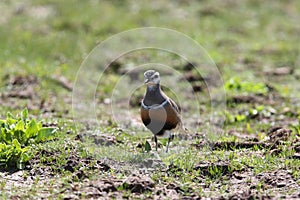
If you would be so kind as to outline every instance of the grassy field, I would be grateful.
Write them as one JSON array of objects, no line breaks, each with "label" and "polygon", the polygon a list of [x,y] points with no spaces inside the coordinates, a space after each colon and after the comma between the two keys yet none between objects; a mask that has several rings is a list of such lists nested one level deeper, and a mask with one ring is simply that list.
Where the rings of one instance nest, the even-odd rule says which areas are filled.
[{"label": "grassy field", "polygon": [[[0,134],[0,199],[108,199],[112,198],[147,199],[157,198],[168,199],[198,199],[202,197],[255,199],[262,198],[300,198],[300,36],[300,1],[217,0],[129,1],[29,0],[21,1],[5,0],[0,2]],[[80,121],[73,123],[72,96],[78,70],[85,59],[97,44],[116,34],[130,29],[150,26],[168,28],[184,33],[200,44],[215,63],[223,82],[222,89],[226,90],[226,109],[213,114],[209,90],[204,80],[209,80],[209,74],[199,75],[183,58],[167,52],[153,49],[143,49],[131,52],[116,59],[95,86],[97,126],[92,128],[93,122],[84,111]],[[166,140],[160,140],[159,151],[155,151],[152,135],[143,125],[139,117],[139,105],[146,87],[142,86],[142,71],[127,72],[140,65],[160,61],[171,68],[162,71],[162,80],[169,84],[164,88],[165,92],[181,104],[184,123],[189,130],[188,134],[179,132],[171,144],[169,153],[165,153]],[[113,115],[111,111],[117,89],[123,94],[116,100],[118,115]],[[13,140],[21,132],[30,133],[25,139],[20,136],[19,141]],[[138,85],[133,92],[125,92],[130,85]],[[201,59],[189,61],[201,68]],[[91,75],[93,80],[97,80],[97,72]],[[108,49],[105,55],[112,55],[112,51]],[[120,124],[115,118],[125,119]],[[106,66],[99,66],[99,72]],[[224,119],[224,124],[216,124]],[[12,134],[11,139],[4,134]]]}]

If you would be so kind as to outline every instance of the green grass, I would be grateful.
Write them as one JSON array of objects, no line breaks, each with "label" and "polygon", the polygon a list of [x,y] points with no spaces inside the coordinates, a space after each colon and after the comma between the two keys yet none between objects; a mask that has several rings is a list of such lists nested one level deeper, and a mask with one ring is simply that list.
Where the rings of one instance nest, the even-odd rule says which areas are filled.
[{"label": "green grass", "polygon": [[[26,168],[22,171],[25,185],[17,181],[0,181],[0,197],[5,198],[33,198],[42,194],[50,198],[62,198],[71,193],[83,198],[89,198],[84,179],[89,183],[111,177],[122,181],[132,174],[138,172],[151,178],[155,184],[155,189],[137,195],[128,188],[116,187],[123,197],[132,197],[141,198],[159,193],[164,194],[158,188],[174,187],[180,197],[195,195],[207,197],[228,197],[238,193],[234,190],[252,191],[253,198],[259,198],[264,195],[272,194],[281,196],[294,193],[299,194],[300,161],[295,156],[300,129],[299,80],[300,75],[299,64],[300,1],[260,1],[244,0],[236,2],[230,1],[140,1],[88,1],[30,0],[23,2],[6,0],[0,3],[0,10],[2,17],[0,21],[0,120],[5,119],[8,111],[15,115],[28,107],[30,119],[38,120],[45,126],[53,126],[59,128],[59,135],[53,140],[34,145],[34,155],[27,165],[31,165],[38,174],[33,174]],[[203,46],[218,67],[225,84],[227,100],[227,109],[217,115],[216,120],[222,115],[226,115],[225,126],[219,127],[224,133],[218,138],[208,124],[211,107],[210,97],[206,87],[200,80],[192,84],[201,85],[202,89],[198,94],[199,107],[189,95],[190,91],[182,88],[182,96],[187,97],[183,103],[183,117],[185,124],[190,130],[190,136],[182,139],[180,134],[171,144],[170,153],[164,153],[166,140],[161,140],[158,153],[154,151],[154,143],[151,139],[151,133],[139,125],[138,105],[129,107],[132,112],[128,120],[133,122],[124,126],[118,125],[107,111],[111,105],[103,104],[104,100],[111,97],[115,85],[120,78],[120,74],[110,71],[105,74],[105,80],[96,88],[97,112],[100,124],[96,131],[90,130],[85,124],[81,124],[76,128],[72,120],[72,93],[55,80],[55,77],[64,77],[72,83],[81,64],[92,49],[102,41],[113,35],[129,29],[153,26],[173,29],[186,34]],[[269,147],[254,146],[250,148],[215,148],[206,144],[206,139],[212,137],[213,142],[226,143],[235,142],[240,143],[247,142],[246,136],[261,142],[268,140],[268,130],[276,126],[283,126],[293,131],[287,140],[279,138],[282,142],[276,147],[277,153]],[[183,74],[184,59],[164,51],[142,50],[124,56],[116,60],[123,66],[133,66],[146,63],[152,59],[163,60],[165,64],[173,67]],[[292,188],[287,185],[280,188],[267,182],[268,175],[278,181],[277,172],[282,174],[295,184]],[[174,89],[187,87],[181,81],[176,81],[164,90],[175,100]],[[10,93],[25,91],[27,87],[33,90],[33,96],[29,98],[8,97]],[[23,77],[36,76],[36,83],[15,84],[11,83],[19,76]],[[94,144],[94,140],[103,135],[111,137],[113,141],[111,145]],[[71,173],[67,165],[73,159],[77,160],[92,159],[88,164],[78,164]],[[289,67],[294,73],[278,76],[271,73],[279,67]],[[141,87],[135,91],[132,98],[136,105],[145,88]],[[94,169],[98,162],[106,162],[112,168],[108,170]],[[256,100],[249,102],[234,102],[242,96],[250,96]],[[1,169],[1,176],[11,180],[9,169]],[[241,179],[241,184],[232,183],[236,179]],[[152,149],[146,148],[146,141],[151,145]],[[45,173],[46,180],[37,171]],[[126,111],[127,103],[120,112]],[[237,133],[244,136],[239,137],[231,133]],[[76,194],[77,189],[83,196]],[[195,117],[189,113],[201,115]],[[34,178],[31,183],[27,178]]]}]

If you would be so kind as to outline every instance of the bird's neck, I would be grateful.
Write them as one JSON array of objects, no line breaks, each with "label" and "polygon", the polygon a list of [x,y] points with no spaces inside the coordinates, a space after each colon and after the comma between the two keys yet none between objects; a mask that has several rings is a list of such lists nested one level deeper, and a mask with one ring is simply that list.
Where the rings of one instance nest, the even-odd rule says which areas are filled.
[{"label": "bird's neck", "polygon": [[161,104],[162,103],[165,101],[165,97],[163,96],[163,92],[161,90],[160,84],[157,84],[153,85],[147,86],[146,95],[145,93],[144,103],[147,105]]},{"label": "bird's neck", "polygon": [[152,85],[148,85],[147,88],[146,93],[150,93],[148,94],[153,93],[161,92],[161,89],[160,84],[154,84]]}]

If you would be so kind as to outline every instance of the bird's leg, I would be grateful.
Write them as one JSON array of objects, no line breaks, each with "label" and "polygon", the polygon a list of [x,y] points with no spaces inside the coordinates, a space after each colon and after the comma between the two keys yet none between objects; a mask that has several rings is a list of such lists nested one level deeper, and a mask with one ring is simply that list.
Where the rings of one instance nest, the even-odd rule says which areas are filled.
[{"label": "bird's leg", "polygon": [[156,146],[156,152],[158,148],[157,137],[158,136],[154,135],[154,139]]},{"label": "bird's leg", "polygon": [[168,152],[169,144],[171,140],[170,136],[168,139],[168,141],[166,151],[167,154]]},{"label": "bird's leg", "polygon": [[169,145],[172,139],[173,140],[174,139],[174,135],[170,134],[168,138],[167,149],[166,150],[166,154],[168,151]]}]

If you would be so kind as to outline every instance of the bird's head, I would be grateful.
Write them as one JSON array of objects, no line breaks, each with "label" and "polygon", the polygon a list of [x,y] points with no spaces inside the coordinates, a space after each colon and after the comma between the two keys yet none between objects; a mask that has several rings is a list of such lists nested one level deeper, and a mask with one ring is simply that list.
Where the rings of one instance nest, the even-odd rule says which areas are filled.
[{"label": "bird's head", "polygon": [[159,72],[157,72],[154,70],[149,70],[145,72],[144,75],[144,82],[147,86],[156,85],[160,83],[160,77]]}]

